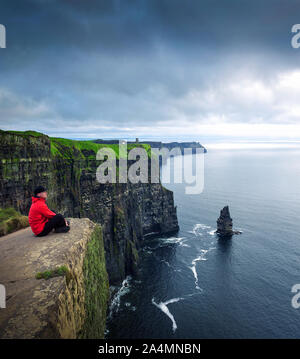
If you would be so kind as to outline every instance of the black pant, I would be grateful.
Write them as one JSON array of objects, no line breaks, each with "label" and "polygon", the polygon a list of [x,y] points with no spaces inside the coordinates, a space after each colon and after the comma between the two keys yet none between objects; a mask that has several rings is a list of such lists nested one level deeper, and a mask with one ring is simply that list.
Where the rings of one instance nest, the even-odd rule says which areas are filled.
[{"label": "black pant", "polygon": [[56,214],[55,216],[48,220],[45,224],[43,231],[37,235],[38,237],[45,236],[53,230],[59,227],[65,227],[65,221],[64,217],[60,214]]}]

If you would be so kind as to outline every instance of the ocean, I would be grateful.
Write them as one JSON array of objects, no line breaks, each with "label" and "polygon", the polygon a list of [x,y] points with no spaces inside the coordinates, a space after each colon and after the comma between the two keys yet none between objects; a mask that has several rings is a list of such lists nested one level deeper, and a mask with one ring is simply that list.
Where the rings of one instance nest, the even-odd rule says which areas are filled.
[{"label": "ocean", "polygon": [[[293,308],[291,301],[295,294],[290,291],[300,280],[300,147],[268,147],[264,148],[225,149],[217,148],[209,150],[205,157],[204,173],[205,177],[204,191],[200,194],[192,195],[185,194],[185,184],[163,184],[174,192],[180,229],[177,235],[146,240],[141,251],[141,261],[140,274],[137,278],[127,277],[114,295],[107,321],[106,338],[300,338],[300,309]],[[220,209],[229,204],[234,229],[242,231],[242,235],[235,235],[229,240],[220,240],[214,233]]]}]

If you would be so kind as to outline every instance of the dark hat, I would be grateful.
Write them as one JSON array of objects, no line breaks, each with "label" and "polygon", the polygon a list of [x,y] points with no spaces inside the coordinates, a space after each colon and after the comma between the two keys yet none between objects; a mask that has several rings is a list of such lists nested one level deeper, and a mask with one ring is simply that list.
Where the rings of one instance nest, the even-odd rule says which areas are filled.
[{"label": "dark hat", "polygon": [[40,193],[46,191],[46,190],[43,186],[39,186],[35,188],[34,193],[35,196]]}]

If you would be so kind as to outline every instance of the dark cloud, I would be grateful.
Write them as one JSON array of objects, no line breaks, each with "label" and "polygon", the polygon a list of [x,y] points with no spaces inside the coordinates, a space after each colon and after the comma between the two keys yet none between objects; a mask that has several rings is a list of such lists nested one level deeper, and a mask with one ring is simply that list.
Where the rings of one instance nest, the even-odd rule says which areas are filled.
[{"label": "dark cloud", "polygon": [[60,1],[40,0],[10,1],[1,1],[0,10],[0,22],[7,27],[7,49],[0,51],[0,128],[26,129],[31,128],[50,133],[71,133],[80,136],[85,125],[85,133],[100,138],[102,133],[113,136],[116,130],[131,132],[136,128],[150,134],[154,126],[163,128],[182,123],[185,128],[192,128],[195,123],[219,122],[252,123],[260,122],[273,123],[298,121],[296,108],[292,115],[287,109],[294,104],[288,101],[289,88],[285,88],[280,76],[284,73],[298,72],[300,52],[290,46],[292,25],[300,22],[300,2],[293,0],[286,1],[280,0],[154,0]]}]

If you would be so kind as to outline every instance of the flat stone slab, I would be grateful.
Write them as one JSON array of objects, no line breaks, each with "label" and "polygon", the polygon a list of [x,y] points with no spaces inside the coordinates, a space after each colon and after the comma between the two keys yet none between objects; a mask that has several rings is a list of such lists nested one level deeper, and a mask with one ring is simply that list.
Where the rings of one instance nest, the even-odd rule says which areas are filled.
[{"label": "flat stone slab", "polygon": [[51,330],[51,324],[55,319],[51,320],[51,316],[57,312],[57,299],[62,289],[65,285],[65,277],[56,277],[46,280],[39,280],[34,277],[38,273],[64,265],[68,265],[70,258],[84,250],[86,242],[94,228],[95,224],[86,218],[83,219],[70,219],[70,232],[61,234],[51,233],[44,237],[35,237],[29,227],[0,238],[0,283],[6,287],[6,309],[0,309],[0,338],[25,338],[48,337]]}]

